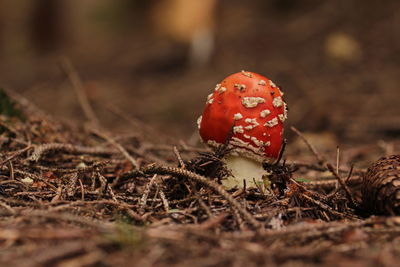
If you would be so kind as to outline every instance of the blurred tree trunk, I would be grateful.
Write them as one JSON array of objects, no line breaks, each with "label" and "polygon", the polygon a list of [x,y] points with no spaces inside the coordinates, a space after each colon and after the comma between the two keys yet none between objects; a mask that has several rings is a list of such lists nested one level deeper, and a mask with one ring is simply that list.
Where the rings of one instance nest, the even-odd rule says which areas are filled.
[{"label": "blurred tree trunk", "polygon": [[62,9],[63,0],[36,0],[35,6],[33,8],[32,12],[31,35],[33,45],[36,51],[40,54],[56,51],[61,45],[64,39],[66,33],[64,24],[63,13],[66,11]]},{"label": "blurred tree trunk", "polygon": [[4,52],[4,14],[3,16],[4,9],[3,0],[0,0],[0,56],[1,58]]}]

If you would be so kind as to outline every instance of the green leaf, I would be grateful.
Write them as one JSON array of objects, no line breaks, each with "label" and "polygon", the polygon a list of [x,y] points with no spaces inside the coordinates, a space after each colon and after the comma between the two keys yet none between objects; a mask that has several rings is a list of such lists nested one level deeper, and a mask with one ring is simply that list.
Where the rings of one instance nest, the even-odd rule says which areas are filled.
[{"label": "green leaf", "polygon": [[308,183],[312,181],[311,180],[304,178],[295,178],[295,181],[300,182]]}]

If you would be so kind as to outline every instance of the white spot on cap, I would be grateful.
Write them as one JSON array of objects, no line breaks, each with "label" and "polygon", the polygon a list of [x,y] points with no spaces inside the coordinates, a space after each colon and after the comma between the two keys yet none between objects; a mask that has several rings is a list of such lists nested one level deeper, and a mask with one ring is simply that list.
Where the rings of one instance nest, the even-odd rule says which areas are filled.
[{"label": "white spot on cap", "polygon": [[262,147],[264,142],[260,140],[259,141],[256,137],[252,136],[254,137],[251,137],[251,142],[252,140],[254,144],[259,147]]},{"label": "white spot on cap", "polygon": [[247,130],[251,130],[259,125],[259,124],[254,117],[252,120],[251,118],[246,118],[245,121],[246,123],[251,124],[244,127]]},{"label": "white spot on cap", "polygon": [[227,90],[226,87],[221,87],[218,89],[218,93],[221,94]]},{"label": "white spot on cap", "polygon": [[263,152],[263,148],[261,147],[256,147],[252,145],[248,142],[242,140],[236,137],[232,137],[230,143],[232,145],[238,147],[242,147],[251,150],[253,153],[258,154],[262,154]]},{"label": "white spot on cap", "polygon": [[265,80],[261,80],[258,82],[258,86],[259,85],[265,86],[266,85],[266,81]]},{"label": "white spot on cap", "polygon": [[214,140],[208,140],[207,142],[207,146],[208,145],[212,147],[218,147],[222,145],[222,144],[217,142]]},{"label": "white spot on cap", "polygon": [[243,97],[242,102],[243,105],[247,108],[253,108],[257,106],[257,105],[261,103],[265,103],[265,99],[261,97]]},{"label": "white spot on cap", "polygon": [[275,83],[270,80],[269,79],[269,83],[271,87],[277,87]]},{"label": "white spot on cap", "polygon": [[284,94],[285,93],[281,91],[281,90],[279,86],[278,89],[282,97]]},{"label": "white spot on cap", "polygon": [[244,131],[243,126],[237,126],[233,127],[233,133],[244,133]]},{"label": "white spot on cap", "polygon": [[[255,160],[259,162],[267,161],[269,162],[273,162],[274,158],[266,157],[265,152],[264,153],[265,149],[264,147],[259,147],[259,148],[252,145],[248,142],[246,142],[240,139],[241,138],[232,137],[231,140],[228,145],[228,150],[231,155],[241,155],[239,156],[250,158]],[[224,144],[219,143],[214,140],[210,140],[206,141],[207,145],[208,145],[215,148],[217,148]],[[264,146],[268,146],[269,141],[268,143],[267,141]]]},{"label": "white spot on cap", "polygon": [[264,124],[264,126],[271,127],[273,127],[277,125],[278,124],[278,120],[276,117],[272,119]]},{"label": "white spot on cap", "polygon": [[249,145],[249,142],[244,141],[239,138],[235,137],[232,137],[231,140],[230,144],[231,143],[233,143],[235,146],[235,144],[239,146],[245,147],[245,146]]},{"label": "white spot on cap", "polygon": [[271,162],[275,159],[273,158],[267,157],[265,154],[265,147],[270,145],[270,142],[265,142],[263,146],[259,147],[257,147],[253,145],[249,142],[241,140],[240,138],[232,137],[230,141],[228,146],[228,150],[229,150],[231,155],[241,155],[239,156],[250,158],[260,162],[266,161]]},{"label": "white spot on cap", "polygon": [[260,113],[260,115],[263,119],[264,118],[270,114],[272,112],[270,110],[266,109],[264,111],[263,109]]},{"label": "white spot on cap", "polygon": [[270,144],[270,141],[265,142],[261,140],[259,140],[255,137],[251,137],[251,141],[259,147],[263,147],[270,146],[271,142]]},{"label": "white spot on cap", "polygon": [[202,118],[202,116],[201,116],[197,119],[197,123],[198,129],[200,129]]},{"label": "white spot on cap", "polygon": [[284,122],[286,119],[284,114],[279,114],[278,116],[280,121]]},{"label": "white spot on cap", "polygon": [[288,117],[288,108],[286,103],[284,103],[284,109],[283,113],[284,111],[283,115],[284,113],[284,118],[287,119]]},{"label": "white spot on cap", "polygon": [[240,91],[241,92],[242,92],[246,89],[246,85],[242,84],[240,84],[236,83],[235,85],[234,83],[234,87]]},{"label": "white spot on cap", "polygon": [[275,107],[279,107],[283,105],[283,101],[281,97],[279,96],[280,97],[275,97],[273,100],[273,106]]},{"label": "white spot on cap", "polygon": [[221,86],[221,84],[216,84],[215,91],[219,90],[219,89]]},{"label": "white spot on cap", "polygon": [[246,71],[242,70],[241,73],[246,76],[250,78],[254,77],[253,76],[251,73]]},{"label": "white spot on cap", "polygon": [[243,118],[243,115],[241,113],[238,113],[234,114],[234,118],[233,116],[234,120],[239,120]]},{"label": "white spot on cap", "polygon": [[244,134],[243,136],[248,139],[252,138],[248,135]]},{"label": "white spot on cap", "polygon": [[212,97],[214,95],[212,93],[208,95],[207,98],[207,102],[208,104],[212,104],[214,100]]},{"label": "white spot on cap", "polygon": [[244,157],[252,159],[259,162],[267,161],[269,162],[273,162],[274,158],[272,158],[266,157],[263,151],[261,151],[258,153],[257,154],[245,148],[240,148],[236,146],[232,145],[228,145],[228,149],[231,149],[230,152],[231,155],[239,155],[242,157]]}]

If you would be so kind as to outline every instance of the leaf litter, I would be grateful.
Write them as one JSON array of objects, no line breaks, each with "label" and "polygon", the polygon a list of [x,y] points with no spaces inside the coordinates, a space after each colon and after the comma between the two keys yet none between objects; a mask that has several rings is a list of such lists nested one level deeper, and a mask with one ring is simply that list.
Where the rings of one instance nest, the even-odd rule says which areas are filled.
[{"label": "leaf litter", "polygon": [[[242,265],[253,266],[268,265],[307,266],[360,264],[364,266],[391,265],[399,260],[400,240],[400,220],[397,216],[382,217],[374,216],[361,205],[361,191],[362,177],[366,169],[351,168],[351,158],[336,169],[327,159],[335,156],[319,154],[309,143],[310,150],[283,155],[288,159],[275,164],[265,164],[265,169],[274,172],[270,191],[259,188],[248,188],[226,191],[218,182],[225,173],[220,159],[223,155],[223,148],[215,153],[203,148],[189,146],[178,142],[166,145],[153,142],[138,133],[127,137],[108,133],[101,129],[62,123],[43,113],[26,100],[11,93],[13,100],[27,118],[10,120],[5,116],[0,116],[0,125],[3,130],[0,136],[1,155],[0,162],[0,231],[1,263],[22,266],[115,266],[119,265],[156,266],[192,266]],[[378,158],[383,152],[379,145],[371,145],[367,150],[363,147],[351,147],[359,150],[358,157],[364,153],[374,153]],[[300,137],[302,132],[293,129]],[[399,148],[399,143],[392,144]]]}]

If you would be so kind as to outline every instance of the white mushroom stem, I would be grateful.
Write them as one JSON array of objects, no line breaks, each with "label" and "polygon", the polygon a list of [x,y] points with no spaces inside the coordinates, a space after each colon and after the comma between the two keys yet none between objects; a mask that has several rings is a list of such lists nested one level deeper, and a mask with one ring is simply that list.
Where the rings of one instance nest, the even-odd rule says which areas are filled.
[{"label": "white mushroom stem", "polygon": [[232,175],[222,180],[222,184],[228,189],[235,188],[233,187],[242,188],[244,187],[244,180],[247,188],[254,188],[258,185],[254,184],[256,183],[263,188],[266,186],[263,176],[266,178],[267,172],[263,168],[261,162],[251,159],[239,156],[232,155],[228,155],[224,160],[228,169],[229,169]]}]

